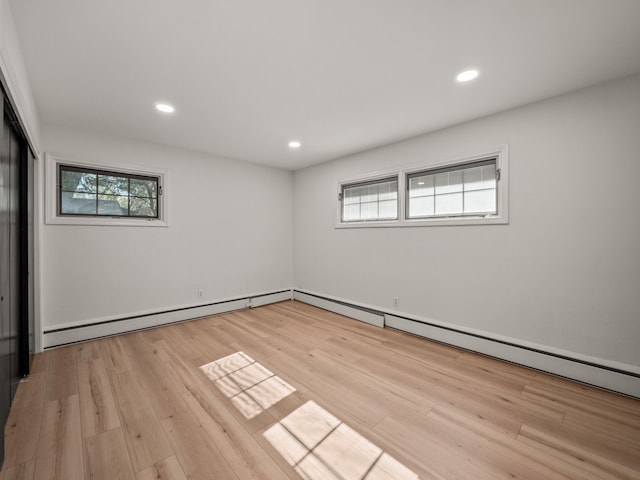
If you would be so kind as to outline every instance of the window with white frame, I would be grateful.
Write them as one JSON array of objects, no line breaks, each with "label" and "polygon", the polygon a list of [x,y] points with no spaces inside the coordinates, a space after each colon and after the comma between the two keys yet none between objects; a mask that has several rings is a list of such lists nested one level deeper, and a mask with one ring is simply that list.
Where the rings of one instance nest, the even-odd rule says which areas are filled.
[{"label": "window with white frame", "polygon": [[386,220],[396,220],[398,216],[398,176],[342,185],[341,191],[339,195],[341,203],[341,221],[346,223],[353,222],[366,222]]},{"label": "window with white frame", "polygon": [[406,218],[411,219],[445,217],[480,216],[497,215],[497,176],[499,171],[496,167],[496,157],[484,160],[458,165],[415,172],[407,175],[407,191]]},{"label": "window with white frame", "polygon": [[135,217],[159,219],[159,196],[161,192],[161,187],[158,176],[143,175],[68,165],[58,164],[58,182],[57,186],[58,214],[63,215]]},{"label": "window with white frame", "polygon": [[391,172],[379,172],[368,177],[338,183],[339,206],[337,228],[380,227],[407,227],[453,225],[508,224],[508,145],[476,155],[456,160],[413,166]]},{"label": "window with white frame", "polygon": [[165,171],[152,168],[138,168],[126,165],[110,164],[91,164],[61,159],[46,153],[45,158],[46,202],[45,207],[45,222],[50,224],[92,225],[149,226],[168,226],[166,191],[167,176]]}]

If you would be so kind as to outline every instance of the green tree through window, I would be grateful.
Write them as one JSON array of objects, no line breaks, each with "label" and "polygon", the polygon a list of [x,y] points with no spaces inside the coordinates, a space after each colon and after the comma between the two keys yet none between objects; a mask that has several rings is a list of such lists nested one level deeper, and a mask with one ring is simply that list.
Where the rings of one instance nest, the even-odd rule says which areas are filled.
[{"label": "green tree through window", "polygon": [[158,196],[160,192],[159,178],[157,177],[110,171],[97,170],[74,166],[59,164],[58,169],[59,187],[58,204],[59,215],[104,216],[159,218],[158,205]]}]

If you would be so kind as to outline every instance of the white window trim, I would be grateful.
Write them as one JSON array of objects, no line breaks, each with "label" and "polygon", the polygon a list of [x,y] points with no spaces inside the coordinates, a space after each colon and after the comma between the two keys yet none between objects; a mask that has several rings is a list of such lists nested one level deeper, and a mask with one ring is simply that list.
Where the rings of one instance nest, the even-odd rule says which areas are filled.
[{"label": "white window trim", "polygon": [[[504,145],[483,152],[483,153],[453,160],[427,164],[414,165],[405,168],[375,173],[355,179],[337,182],[338,194],[342,193],[342,187],[351,184],[385,178],[394,175],[398,175],[398,191],[399,219],[391,221],[342,222],[341,217],[342,202],[338,201],[336,228],[373,228],[438,226],[489,225],[509,224],[508,198],[509,194],[509,164],[508,145]],[[492,157],[496,157],[496,167],[500,172],[500,179],[497,191],[497,214],[485,216],[469,216],[406,219],[406,199],[406,180],[408,174],[434,169],[459,165],[475,162]]]},{"label": "white window trim", "polygon": [[[45,153],[45,198],[45,224],[68,225],[108,226],[169,227],[169,217],[167,197],[168,193],[168,174],[166,170],[149,167],[142,168],[129,165],[105,163],[100,164],[94,163],[80,162],[63,158],[55,154]],[[160,217],[156,219],[146,218],[95,216],[62,216],[58,214],[57,181],[57,169],[59,164],[91,169],[100,169],[125,173],[159,177],[159,182],[162,188],[162,194],[158,196],[158,205],[160,212]]]},{"label": "white window trim", "polygon": [[338,197],[337,212],[337,228],[369,227],[376,226],[397,226],[399,221],[396,219],[391,220],[387,219],[383,220],[366,220],[346,222],[342,222],[342,202],[340,199],[344,187],[360,183],[373,182],[394,177],[398,177],[398,218],[402,217],[404,209],[404,205],[402,202],[403,196],[400,189],[405,185],[402,181],[402,173],[397,170],[390,170],[388,171],[375,172],[366,176],[351,180],[338,182],[337,199]]}]

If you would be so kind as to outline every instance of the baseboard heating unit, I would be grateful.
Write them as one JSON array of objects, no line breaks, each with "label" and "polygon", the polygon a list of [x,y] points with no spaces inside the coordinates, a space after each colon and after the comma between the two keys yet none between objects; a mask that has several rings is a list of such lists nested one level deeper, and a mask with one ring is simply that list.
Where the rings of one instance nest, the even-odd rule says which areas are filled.
[{"label": "baseboard heating unit", "polygon": [[51,329],[45,329],[43,333],[43,349],[57,347],[73,343],[105,337],[199,318],[251,307],[255,307],[292,299],[292,291],[288,289],[279,291],[256,294],[217,301],[199,305],[190,305],[157,311],[141,312],[131,315],[119,317],[95,319],[91,321],[61,326]]},{"label": "baseboard heating unit", "polygon": [[443,343],[577,381],[590,385],[635,397],[640,399],[640,368],[634,366],[592,358],[571,352],[478,331],[458,327],[411,315],[388,311],[371,306],[348,302],[344,299],[335,298],[317,293],[294,289],[293,299],[306,303],[352,318],[378,326],[392,328]]}]

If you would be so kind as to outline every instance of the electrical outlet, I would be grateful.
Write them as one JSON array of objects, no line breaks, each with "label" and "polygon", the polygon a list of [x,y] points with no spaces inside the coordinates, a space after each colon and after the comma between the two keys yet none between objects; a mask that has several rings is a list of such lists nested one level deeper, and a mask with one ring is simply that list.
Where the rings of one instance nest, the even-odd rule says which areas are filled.
[{"label": "electrical outlet", "polygon": [[399,307],[399,299],[398,297],[394,297],[393,302],[395,308]]},{"label": "electrical outlet", "polygon": [[197,296],[200,298],[204,297],[203,296],[203,290],[201,289],[200,288],[197,292]]}]

